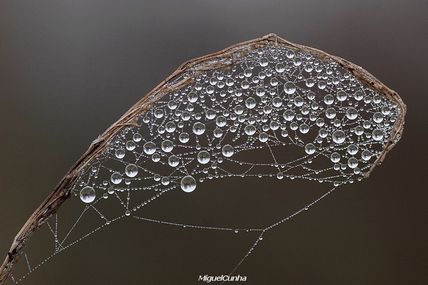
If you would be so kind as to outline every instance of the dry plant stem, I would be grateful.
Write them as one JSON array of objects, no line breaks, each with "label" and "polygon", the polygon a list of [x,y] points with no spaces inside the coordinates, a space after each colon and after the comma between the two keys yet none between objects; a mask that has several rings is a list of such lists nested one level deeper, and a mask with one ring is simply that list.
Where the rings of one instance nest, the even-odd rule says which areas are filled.
[{"label": "dry plant stem", "polygon": [[[17,259],[26,242],[37,229],[52,215],[56,212],[62,204],[70,195],[71,189],[81,170],[93,159],[106,150],[111,139],[124,127],[137,124],[137,118],[152,107],[154,103],[165,95],[192,83],[194,78],[200,73],[210,70],[230,67],[241,60],[247,53],[255,49],[263,47],[269,44],[275,44],[310,53],[322,59],[332,59],[362,82],[399,106],[400,110],[399,117],[395,124],[388,142],[380,156],[368,172],[367,176],[371,173],[374,167],[382,162],[386,154],[399,140],[403,131],[406,106],[396,92],[387,87],[372,75],[362,68],[344,59],[337,57],[316,49],[289,42],[272,33],[263,37],[237,44],[218,52],[191,60],[183,64],[174,72],[151,91],[126,112],[119,120],[112,125],[90,145],[88,149],[58,184],[55,189],[35,211],[23,226],[14,239],[10,249],[0,269],[0,285],[6,282]],[[192,77],[180,78],[184,73],[191,71]]]}]

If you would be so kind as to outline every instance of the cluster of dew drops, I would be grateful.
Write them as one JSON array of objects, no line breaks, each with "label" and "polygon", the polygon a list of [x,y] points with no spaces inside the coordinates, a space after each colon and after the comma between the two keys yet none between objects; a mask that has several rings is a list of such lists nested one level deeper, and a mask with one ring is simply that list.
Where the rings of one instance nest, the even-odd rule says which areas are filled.
[{"label": "cluster of dew drops", "polygon": [[[382,151],[399,114],[398,106],[365,85],[331,59],[321,59],[310,53],[295,50],[279,45],[268,45],[250,52],[229,68],[208,71],[194,75],[189,71],[185,76],[194,78],[193,83],[177,91],[171,92],[155,103],[151,109],[141,116],[138,126],[125,128],[111,141],[107,153],[88,166],[79,176],[76,193],[84,203],[93,203],[98,194],[107,199],[115,191],[136,186],[132,189],[158,191],[163,187],[181,188],[185,192],[191,192],[195,190],[199,181],[236,175],[243,176],[302,178],[335,183],[353,178],[361,179]],[[280,147],[271,152],[273,160],[270,164],[257,162],[252,153],[274,146]],[[287,159],[287,148],[291,145],[301,148],[301,157],[292,163],[277,161]],[[325,159],[324,169],[313,169],[309,167],[314,159]],[[233,165],[248,166],[248,172],[236,174]],[[291,174],[298,167],[307,173]],[[255,166],[262,166],[264,170],[254,174]],[[109,165],[109,161],[115,161],[114,167]]]}]

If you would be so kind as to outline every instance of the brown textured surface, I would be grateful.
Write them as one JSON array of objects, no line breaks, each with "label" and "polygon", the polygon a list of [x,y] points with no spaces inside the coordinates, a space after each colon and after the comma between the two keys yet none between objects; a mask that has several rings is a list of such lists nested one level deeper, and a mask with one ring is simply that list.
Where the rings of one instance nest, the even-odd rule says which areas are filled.
[{"label": "brown textured surface", "polygon": [[362,82],[374,89],[399,106],[401,110],[399,118],[396,122],[393,131],[383,152],[367,174],[370,174],[374,167],[382,162],[386,154],[399,140],[403,131],[406,106],[396,92],[387,87],[372,75],[362,68],[343,59],[313,48],[291,43],[273,34],[269,34],[261,38],[237,44],[218,52],[191,60],[183,64],[173,73],[139,101],[116,122],[111,126],[91,144],[89,148],[70,170],[66,176],[62,179],[55,189],[36,210],[27,221],[16,236],[0,270],[0,284],[4,284],[8,277],[18,256],[26,241],[50,216],[56,212],[65,200],[69,197],[71,188],[80,171],[88,162],[106,149],[111,138],[125,126],[136,124],[136,117],[147,110],[162,96],[174,90],[179,89],[189,83],[191,79],[175,80],[187,71],[191,70],[197,73],[209,70],[226,67],[237,61],[249,51],[264,46],[269,43],[275,43],[312,53],[322,58],[330,57],[350,72]]}]

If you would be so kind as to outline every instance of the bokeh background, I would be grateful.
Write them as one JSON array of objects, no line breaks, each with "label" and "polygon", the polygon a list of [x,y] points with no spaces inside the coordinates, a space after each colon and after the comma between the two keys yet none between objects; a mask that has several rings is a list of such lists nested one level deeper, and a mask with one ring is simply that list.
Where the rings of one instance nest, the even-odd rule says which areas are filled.
[{"label": "bokeh background", "polygon": [[[5,255],[14,236],[33,211],[42,201],[91,142],[132,105],[186,60],[222,49],[232,44],[273,32],[291,41],[318,48],[361,65],[399,93],[408,107],[405,130],[402,140],[388,155],[383,165],[376,168],[370,179],[345,187],[310,211],[270,234],[237,272],[248,276],[248,284],[428,284],[428,264],[427,153],[427,55],[428,1],[301,1],[99,1],[14,1],[2,0],[0,7],[0,253]],[[240,236],[232,238],[220,233],[192,233],[150,224],[135,224],[130,227],[120,226],[90,238],[59,257],[25,284],[195,284],[199,274],[227,273],[252,242],[253,237]],[[231,181],[220,184],[210,184],[205,187],[227,189],[212,200],[213,205],[193,207],[188,200],[181,211],[171,209],[172,202],[156,209],[162,215],[171,211],[174,218],[186,212],[199,216],[200,211],[221,222],[237,215],[256,221],[269,208],[291,210],[317,191],[311,186],[288,182],[268,184],[264,181]],[[277,197],[272,201],[270,194],[280,191],[289,196]],[[243,200],[239,189],[251,194]],[[297,201],[295,206],[287,204],[293,199]],[[241,208],[242,201],[251,206]]]}]

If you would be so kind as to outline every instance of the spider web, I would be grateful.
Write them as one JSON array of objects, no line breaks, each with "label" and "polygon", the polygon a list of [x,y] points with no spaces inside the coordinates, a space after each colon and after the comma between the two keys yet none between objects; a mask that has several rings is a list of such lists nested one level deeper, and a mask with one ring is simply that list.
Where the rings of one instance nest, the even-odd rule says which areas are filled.
[{"label": "spider web", "polygon": [[[361,82],[331,59],[321,59],[311,54],[275,44],[271,44],[250,52],[230,67],[196,74],[191,69],[182,78],[193,78],[194,82],[177,91],[169,93],[155,103],[152,108],[140,116],[137,125],[125,127],[110,141],[107,151],[91,161],[80,174],[72,190],[72,199],[81,205],[77,219],[68,225],[68,230],[59,233],[60,213],[55,214],[43,227],[53,242],[53,250],[35,263],[27,252],[22,253],[26,270],[19,275],[13,274],[11,278],[14,283],[20,283],[36,270],[62,252],[102,229],[120,220],[131,218],[139,221],[195,230],[235,232],[254,232],[257,236],[250,248],[229,272],[233,274],[259,244],[265,234],[310,208],[329,195],[341,185],[361,180],[384,149],[400,111],[398,106]],[[330,185],[328,189],[306,205],[288,215],[280,217],[261,227],[208,225],[177,222],[144,215],[144,209],[172,192],[180,191],[190,199],[194,191],[204,191],[204,182],[208,180],[227,179],[232,177],[252,177],[276,179],[302,179]],[[86,232],[76,230],[86,215],[94,215],[99,222],[87,225]]]}]

